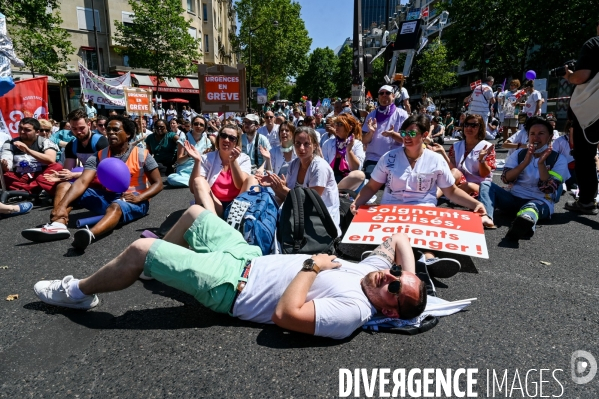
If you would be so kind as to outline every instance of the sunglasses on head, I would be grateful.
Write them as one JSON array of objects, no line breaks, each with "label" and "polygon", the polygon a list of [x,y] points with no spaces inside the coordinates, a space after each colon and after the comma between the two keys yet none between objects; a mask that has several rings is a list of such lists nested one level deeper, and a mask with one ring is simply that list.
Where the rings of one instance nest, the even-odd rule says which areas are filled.
[{"label": "sunglasses on head", "polygon": [[391,95],[392,93],[388,91],[381,91],[377,94],[382,95]]},{"label": "sunglasses on head", "polygon": [[477,128],[481,125],[478,123],[474,123],[466,122],[468,123],[464,123],[464,127],[475,128]]},{"label": "sunglasses on head", "polygon": [[222,131],[219,135],[219,138],[223,140],[228,139],[228,141],[232,142],[233,143],[237,142],[238,139],[237,136],[230,135],[223,132]]},{"label": "sunglasses on head", "polygon": [[416,130],[404,131],[406,130],[400,130],[399,132],[400,136],[404,138],[407,137],[415,138],[419,132]]},{"label": "sunglasses on head", "polygon": [[198,122],[196,122],[192,125],[196,126],[205,127],[205,124]]},{"label": "sunglasses on head", "polygon": [[[387,289],[389,293],[393,294],[394,295],[399,295],[399,293],[401,289],[401,281],[397,280],[390,283],[389,284]],[[402,274],[402,270],[399,266],[395,265],[393,265],[390,270],[390,274],[391,274],[395,277],[399,278]]]}]

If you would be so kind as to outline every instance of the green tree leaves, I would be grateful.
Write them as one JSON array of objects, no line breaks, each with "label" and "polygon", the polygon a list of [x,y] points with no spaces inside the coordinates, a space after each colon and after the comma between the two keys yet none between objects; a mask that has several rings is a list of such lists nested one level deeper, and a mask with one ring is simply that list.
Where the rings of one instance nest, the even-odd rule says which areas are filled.
[{"label": "green tree leaves", "polygon": [[183,11],[181,0],[128,0],[134,14],[134,25],[125,25],[121,22],[115,21],[116,30],[115,35],[115,41],[119,47],[115,51],[129,56],[129,65],[134,68],[146,68],[156,75],[159,82],[166,78],[173,78],[195,72],[196,68],[192,61],[200,59],[199,48],[199,41],[188,34],[189,23],[183,15]]},{"label": "green tree leaves", "polygon": [[455,72],[458,62],[454,60],[449,59],[445,45],[437,39],[426,47],[417,59],[417,64],[419,80],[425,92],[434,93],[440,93],[442,90],[455,84],[457,79],[457,72]]},{"label": "green tree leaves", "polygon": [[297,77],[297,86],[302,95],[306,95],[310,99],[315,102],[322,98],[331,97],[337,94],[338,88],[334,83],[335,79],[338,75],[339,65],[338,67],[339,60],[331,48],[316,48],[310,55],[308,59],[308,65],[305,71]]}]

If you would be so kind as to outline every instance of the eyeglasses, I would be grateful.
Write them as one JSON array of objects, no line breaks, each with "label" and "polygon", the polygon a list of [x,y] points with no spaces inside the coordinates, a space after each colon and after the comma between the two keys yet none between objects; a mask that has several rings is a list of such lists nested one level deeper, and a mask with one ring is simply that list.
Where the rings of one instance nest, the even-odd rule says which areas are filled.
[{"label": "eyeglasses", "polygon": [[98,123],[97,126],[98,127],[106,127],[106,124],[102,124]]},{"label": "eyeglasses", "polygon": [[401,283],[399,279],[400,278],[402,274],[402,271],[400,267],[396,265],[393,265],[390,270],[390,274],[394,275],[393,276],[398,278],[398,280],[389,283],[388,288],[387,287],[388,292],[394,295],[398,296],[400,292],[401,288]]},{"label": "eyeglasses", "polygon": [[156,129],[161,130],[166,130],[166,126],[162,125],[158,125],[160,126],[156,126]]},{"label": "eyeglasses", "polygon": [[419,132],[416,130],[404,131],[406,130],[400,130],[399,132],[400,136],[404,138],[407,137],[415,138]]},{"label": "eyeglasses", "polygon": [[49,132],[52,130],[50,129],[40,129],[41,132]]},{"label": "eyeglasses", "polygon": [[377,94],[381,95],[391,95],[392,93],[388,91],[382,91]]},{"label": "eyeglasses", "polygon": [[238,139],[238,137],[236,136],[230,135],[223,132],[219,133],[219,138],[223,140],[228,139],[229,142],[236,143]]},{"label": "eyeglasses", "polygon": [[464,127],[469,128],[477,128],[481,125],[478,123],[464,123]]},{"label": "eyeglasses", "polygon": [[263,118],[267,119],[271,119],[275,117],[273,116],[266,116]]},{"label": "eyeglasses", "polygon": [[204,124],[197,122],[192,125],[196,126],[205,127],[205,124]]},{"label": "eyeglasses", "polygon": [[255,123],[252,121],[243,121],[243,124],[246,125],[252,125]]}]

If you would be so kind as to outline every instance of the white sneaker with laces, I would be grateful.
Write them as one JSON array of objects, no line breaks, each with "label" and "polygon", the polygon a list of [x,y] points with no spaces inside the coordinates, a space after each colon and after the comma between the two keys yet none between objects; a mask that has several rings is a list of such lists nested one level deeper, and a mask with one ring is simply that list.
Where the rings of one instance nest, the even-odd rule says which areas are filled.
[{"label": "white sneaker with laces", "polygon": [[83,249],[87,248],[92,241],[95,237],[91,232],[87,225],[85,229],[81,229],[75,232],[73,239],[72,246],[77,249],[83,250]]},{"label": "white sneaker with laces", "polygon": [[80,299],[71,298],[68,293],[69,283],[73,280],[73,276],[67,276],[60,280],[46,280],[37,282],[34,287],[34,291],[40,300],[48,304],[65,307],[85,310],[93,308],[99,304],[99,298],[95,295],[88,295]]},{"label": "white sneaker with laces", "polygon": [[65,239],[68,239],[71,235],[69,231],[64,224],[60,223],[52,222],[54,223],[49,223],[40,228],[35,228],[23,230],[21,233],[24,238],[30,241],[37,242],[48,242]]}]

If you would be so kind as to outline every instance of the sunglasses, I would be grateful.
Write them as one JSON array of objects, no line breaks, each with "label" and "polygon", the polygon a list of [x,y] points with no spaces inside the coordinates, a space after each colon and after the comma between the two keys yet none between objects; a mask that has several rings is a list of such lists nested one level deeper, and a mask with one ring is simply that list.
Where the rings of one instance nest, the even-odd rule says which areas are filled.
[{"label": "sunglasses", "polygon": [[382,91],[377,94],[381,95],[391,95],[392,93],[388,91]]},{"label": "sunglasses", "polygon": [[204,124],[197,122],[192,125],[196,126],[205,127],[205,124]]},{"label": "sunglasses", "polygon": [[275,117],[273,116],[266,116],[263,118],[267,119],[271,119]]},{"label": "sunglasses", "polygon": [[166,126],[156,126],[156,129],[161,130],[166,130]]},{"label": "sunglasses", "polygon": [[97,126],[100,127],[106,127],[106,124],[102,124],[98,123]]},{"label": "sunglasses", "polygon": [[222,131],[219,135],[219,138],[223,140],[228,139],[229,142],[236,143],[238,139],[238,137],[236,136],[230,135],[223,132]]},{"label": "sunglasses", "polygon": [[400,130],[399,132],[400,136],[404,138],[407,137],[415,138],[419,132],[415,130],[406,131],[404,130]]},{"label": "sunglasses", "polygon": [[469,128],[477,128],[481,125],[478,123],[464,123],[464,127]]},{"label": "sunglasses", "polygon": [[[397,280],[390,283],[389,284],[387,289],[389,293],[398,296],[400,292],[401,288],[401,281]],[[390,274],[394,275],[393,276],[398,278],[402,276],[402,271],[400,267],[396,265],[393,265],[390,270]]]},{"label": "sunglasses", "polygon": [[49,132],[52,130],[50,129],[40,129],[41,132]]}]

